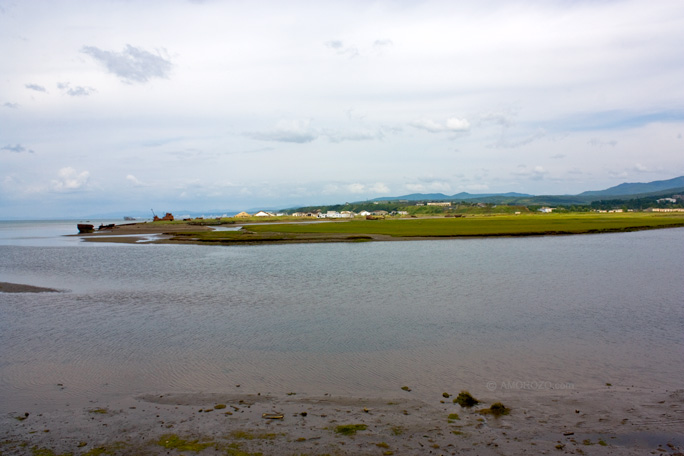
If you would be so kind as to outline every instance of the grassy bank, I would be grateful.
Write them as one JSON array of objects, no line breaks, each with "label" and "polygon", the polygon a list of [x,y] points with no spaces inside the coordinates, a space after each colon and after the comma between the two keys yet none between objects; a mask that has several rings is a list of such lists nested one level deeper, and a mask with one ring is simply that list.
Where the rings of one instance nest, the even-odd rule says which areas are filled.
[{"label": "grassy bank", "polygon": [[432,218],[365,220],[356,220],[307,224],[285,224],[249,225],[240,231],[190,232],[177,235],[175,241],[230,243],[329,242],[344,242],[376,240],[391,238],[433,238],[456,237],[555,235],[630,231],[684,226],[684,214],[622,213],[624,214],[547,214],[480,216],[453,218]]},{"label": "grassy bank", "polygon": [[397,237],[434,237],[553,234],[573,234],[595,232],[625,231],[680,226],[684,226],[684,215],[666,215],[642,213],[633,214],[548,214],[492,216],[480,217],[367,220],[354,220],[346,222],[299,225],[284,225],[250,226],[250,231],[260,232],[299,233],[375,234],[386,235]]}]

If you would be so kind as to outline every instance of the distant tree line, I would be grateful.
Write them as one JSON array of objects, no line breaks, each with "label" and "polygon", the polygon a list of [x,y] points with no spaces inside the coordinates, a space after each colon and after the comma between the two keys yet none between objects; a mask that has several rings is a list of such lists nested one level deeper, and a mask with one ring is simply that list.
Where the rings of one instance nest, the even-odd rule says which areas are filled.
[{"label": "distant tree line", "polygon": [[[525,204],[520,202],[505,204],[485,203],[474,201],[468,201],[452,202],[452,206],[429,206],[426,201],[368,201],[321,206],[309,206],[286,210],[286,213],[322,211],[320,212],[335,211],[339,212],[348,211],[358,213],[362,211],[387,211],[388,213],[406,211],[410,215],[426,215],[482,213],[507,213],[536,211],[541,208],[542,204]],[[650,208],[684,208],[684,202],[683,198],[677,198],[675,202],[663,201],[663,198],[671,198],[678,195],[666,195],[662,195],[625,199],[612,199],[598,200],[582,204],[556,201],[554,205],[550,202],[543,205],[553,205],[557,212],[586,212],[598,210],[612,210],[617,209],[641,211]]]}]

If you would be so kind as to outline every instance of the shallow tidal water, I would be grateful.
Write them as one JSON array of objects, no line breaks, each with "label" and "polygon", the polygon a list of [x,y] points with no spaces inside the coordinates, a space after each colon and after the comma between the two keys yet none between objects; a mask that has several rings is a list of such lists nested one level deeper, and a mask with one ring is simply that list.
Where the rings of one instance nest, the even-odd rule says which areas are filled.
[{"label": "shallow tidal water", "polygon": [[401,393],[400,387],[408,384],[416,395],[446,391],[509,392],[516,389],[537,392],[599,388],[606,384],[674,389],[684,387],[684,228],[627,233],[554,237],[469,239],[373,243],[242,246],[198,246],[95,244],[62,237],[62,231],[35,222],[28,237],[17,222],[0,222],[0,281],[59,288],[63,293],[0,294],[0,412],[17,411],[27,404],[64,405],[150,392],[234,392],[237,384],[243,393],[285,393],[391,397]]}]

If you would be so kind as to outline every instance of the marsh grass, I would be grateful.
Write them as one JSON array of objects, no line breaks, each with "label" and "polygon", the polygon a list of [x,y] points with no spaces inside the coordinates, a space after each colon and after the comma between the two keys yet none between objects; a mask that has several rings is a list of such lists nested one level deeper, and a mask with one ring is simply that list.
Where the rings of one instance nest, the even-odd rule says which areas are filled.
[{"label": "marsh grass", "polygon": [[477,216],[461,218],[438,218],[392,219],[368,221],[364,220],[357,220],[311,224],[285,224],[253,225],[248,228],[255,233],[286,233],[293,234],[316,233],[362,235],[385,235],[397,237],[438,237],[532,235],[593,233],[623,231],[670,227],[684,226],[684,215],[677,214],[667,215],[644,213],[600,214],[575,214],[542,214],[483,216]]}]

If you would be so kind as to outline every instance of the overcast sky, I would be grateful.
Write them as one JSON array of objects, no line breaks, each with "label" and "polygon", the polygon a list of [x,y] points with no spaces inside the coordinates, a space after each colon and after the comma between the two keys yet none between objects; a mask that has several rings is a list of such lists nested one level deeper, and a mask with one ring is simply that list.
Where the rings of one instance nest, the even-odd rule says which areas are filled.
[{"label": "overcast sky", "polygon": [[343,202],[420,192],[570,194],[606,188],[624,182],[645,182],[684,176],[684,3],[680,0],[605,1],[573,0],[384,1],[54,0],[0,0],[0,218],[65,217],[119,211],[241,210]]}]

